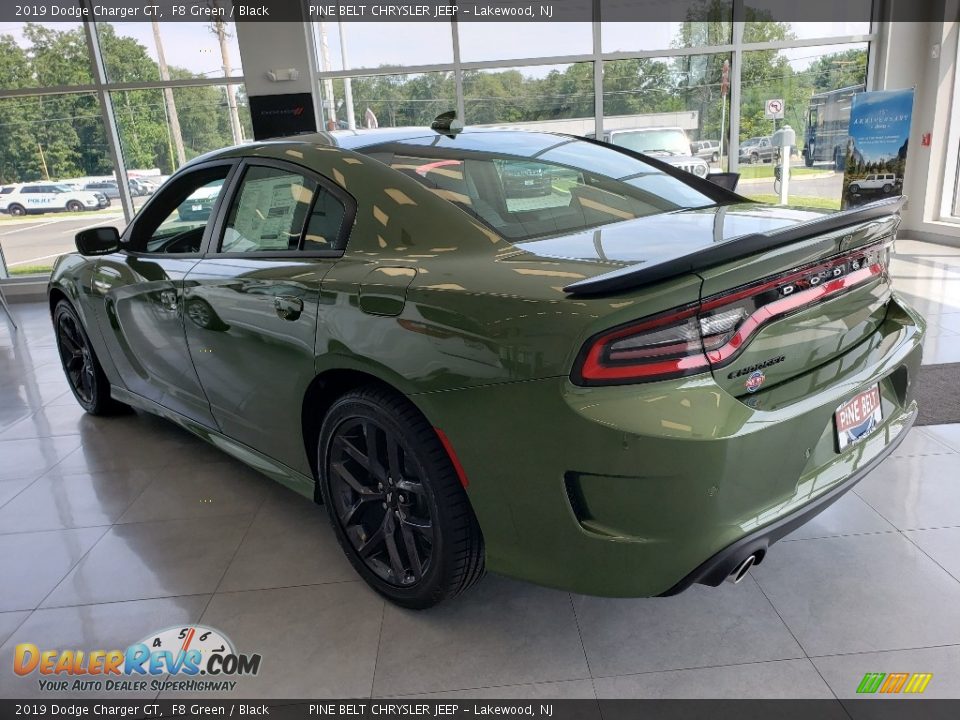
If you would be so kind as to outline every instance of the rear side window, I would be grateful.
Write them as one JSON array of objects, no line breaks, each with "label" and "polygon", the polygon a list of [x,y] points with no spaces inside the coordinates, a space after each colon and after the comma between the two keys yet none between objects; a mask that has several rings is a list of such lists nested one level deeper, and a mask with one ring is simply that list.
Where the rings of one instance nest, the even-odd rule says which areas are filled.
[{"label": "rear side window", "polygon": [[313,179],[296,172],[272,167],[252,166],[246,170],[230,209],[219,251],[226,253],[308,251],[341,249],[342,226],[345,213],[343,204],[325,188]]},{"label": "rear side window", "polygon": [[6,187],[4,187],[0,188],[0,195],[9,194],[10,194],[14,191],[14,187],[10,186]]}]

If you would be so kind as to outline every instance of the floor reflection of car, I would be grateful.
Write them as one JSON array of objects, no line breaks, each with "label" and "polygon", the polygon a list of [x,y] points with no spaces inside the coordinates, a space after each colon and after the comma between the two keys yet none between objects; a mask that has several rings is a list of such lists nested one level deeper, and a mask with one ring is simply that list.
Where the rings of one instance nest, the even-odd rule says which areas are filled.
[{"label": "floor reflection of car", "polygon": [[198,221],[208,219],[222,188],[223,180],[198,189],[193,193],[178,207],[177,212],[180,219],[184,221]]},{"label": "floor reflection of car", "polygon": [[[673,166],[703,178],[709,174],[709,167],[705,159],[691,155],[691,144],[685,131],[679,127],[664,127],[660,128],[641,128],[612,130],[604,132],[602,139],[606,142],[657,158]],[[592,133],[586,137],[596,137]]]}]

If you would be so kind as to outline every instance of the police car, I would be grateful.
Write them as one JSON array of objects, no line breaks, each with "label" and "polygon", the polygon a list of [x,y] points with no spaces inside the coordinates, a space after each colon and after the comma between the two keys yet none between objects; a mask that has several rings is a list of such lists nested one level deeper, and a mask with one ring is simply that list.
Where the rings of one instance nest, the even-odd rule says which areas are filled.
[{"label": "police car", "polygon": [[65,211],[78,212],[86,210],[96,210],[110,205],[109,199],[102,193],[74,189],[66,185],[49,182],[32,182],[0,187],[0,211],[15,216],[20,216],[30,213]]}]

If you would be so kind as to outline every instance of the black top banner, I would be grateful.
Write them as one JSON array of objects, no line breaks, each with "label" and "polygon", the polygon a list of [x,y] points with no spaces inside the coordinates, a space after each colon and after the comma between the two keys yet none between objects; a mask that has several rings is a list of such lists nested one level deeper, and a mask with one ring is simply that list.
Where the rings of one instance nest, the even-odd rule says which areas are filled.
[{"label": "black top banner", "polygon": [[885,0],[803,0],[629,0],[546,0],[538,2],[523,0],[499,0],[475,2],[460,0],[416,0],[412,2],[364,0],[341,2],[316,0],[209,0],[37,0],[24,2],[5,0],[0,5],[0,22],[66,22],[87,19],[114,22],[209,22],[219,20],[241,22],[304,21],[385,22],[586,22],[597,20],[608,22],[761,22],[767,21],[790,22],[944,21],[960,19],[954,0],[919,0],[912,2]]}]

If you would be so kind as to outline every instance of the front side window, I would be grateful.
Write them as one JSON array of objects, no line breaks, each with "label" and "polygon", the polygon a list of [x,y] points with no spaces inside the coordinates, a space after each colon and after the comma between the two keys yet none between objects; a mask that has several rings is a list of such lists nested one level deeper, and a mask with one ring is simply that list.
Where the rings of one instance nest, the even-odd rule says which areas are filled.
[{"label": "front side window", "polygon": [[309,251],[338,249],[344,213],[344,205],[316,181],[299,173],[272,167],[253,166],[247,169],[230,209],[220,248],[223,253]]},{"label": "front side window", "polygon": [[197,170],[173,179],[144,209],[134,222],[129,241],[132,250],[150,253],[199,253],[204,232],[211,218],[229,170],[230,165],[221,165]]},{"label": "front side window", "polygon": [[[490,226],[508,240],[519,241],[556,234],[579,231],[618,221],[674,211],[714,205],[724,192],[718,187],[703,190],[635,156],[609,146],[555,136],[515,133],[466,133],[452,139],[411,140],[366,148],[361,151],[421,183],[434,193]],[[528,137],[533,147],[524,147]]]}]

